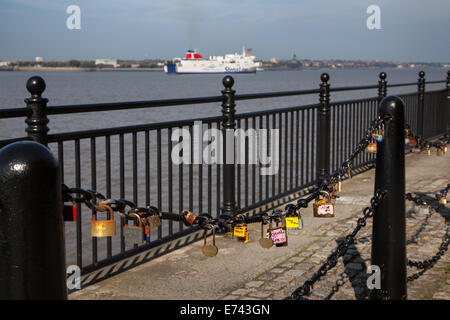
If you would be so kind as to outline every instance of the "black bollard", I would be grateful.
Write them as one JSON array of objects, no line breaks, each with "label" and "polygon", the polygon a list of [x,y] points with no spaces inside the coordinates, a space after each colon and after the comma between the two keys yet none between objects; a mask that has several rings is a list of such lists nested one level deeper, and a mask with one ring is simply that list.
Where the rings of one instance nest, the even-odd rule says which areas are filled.
[{"label": "black bollard", "polygon": [[67,299],[64,236],[64,229],[62,213],[61,184],[59,174],[58,162],[49,149],[40,143],[27,141],[12,143],[0,149],[0,299]]},{"label": "black bollard", "polygon": [[385,299],[393,299],[398,300],[407,298],[406,277],[406,267],[405,184],[404,124],[404,103],[398,96],[389,96],[382,100],[380,106],[380,115],[390,115],[391,119],[385,121],[384,139],[378,146],[375,177],[375,190],[386,191],[386,194],[374,212],[373,219],[372,260],[371,264],[379,267],[381,272],[381,288],[372,290],[369,298],[374,300]]}]

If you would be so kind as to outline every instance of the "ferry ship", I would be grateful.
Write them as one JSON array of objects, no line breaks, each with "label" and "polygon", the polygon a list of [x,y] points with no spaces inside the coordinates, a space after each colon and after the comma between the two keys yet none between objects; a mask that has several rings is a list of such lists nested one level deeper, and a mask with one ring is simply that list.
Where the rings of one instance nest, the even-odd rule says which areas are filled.
[{"label": "ferry ship", "polygon": [[242,54],[235,53],[233,54],[227,54],[224,56],[211,56],[207,60],[195,50],[188,50],[186,53],[184,58],[174,58],[172,62],[168,63],[164,66],[164,71],[168,74],[213,74],[236,73],[255,73],[261,69],[262,63],[260,62],[255,62],[255,56],[253,56],[250,49],[246,52],[244,47]]}]

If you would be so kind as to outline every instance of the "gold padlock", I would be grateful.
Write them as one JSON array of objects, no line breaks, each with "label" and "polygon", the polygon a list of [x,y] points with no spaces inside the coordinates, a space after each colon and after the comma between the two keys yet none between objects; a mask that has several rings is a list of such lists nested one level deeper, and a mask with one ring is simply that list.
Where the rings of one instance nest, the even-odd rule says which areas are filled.
[{"label": "gold padlock", "polygon": [[[334,217],[334,204],[332,203],[330,194],[326,191],[320,191],[320,193],[317,197],[314,204],[313,205],[313,209],[314,217]],[[324,195],[322,199],[320,199],[320,194]]]},{"label": "gold padlock", "polygon": [[437,156],[444,156],[445,154],[445,148],[444,146],[440,146],[438,147],[436,152]]},{"label": "gold padlock", "polygon": [[365,150],[367,153],[371,153],[376,154],[377,152],[377,143],[374,137],[375,136],[372,136],[372,140],[371,141],[367,146]]},{"label": "gold padlock", "polygon": [[428,147],[421,152],[426,155],[431,156],[431,149]]},{"label": "gold padlock", "polygon": [[94,212],[92,216],[91,223],[91,236],[94,237],[104,237],[115,236],[116,232],[116,224],[114,218],[114,213],[111,207],[105,204],[100,204],[97,206],[99,207],[109,211],[110,215],[110,219],[108,220],[97,220],[97,213]]}]

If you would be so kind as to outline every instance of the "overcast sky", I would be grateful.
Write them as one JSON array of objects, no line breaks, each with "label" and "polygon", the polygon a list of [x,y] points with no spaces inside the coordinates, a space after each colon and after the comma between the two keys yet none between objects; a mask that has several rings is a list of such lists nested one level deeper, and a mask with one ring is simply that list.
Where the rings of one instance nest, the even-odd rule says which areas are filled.
[{"label": "overcast sky", "polygon": [[[339,0],[119,0],[0,0],[0,60],[32,60],[36,56],[43,56],[45,61],[56,60],[108,58],[127,59],[161,58],[168,59],[183,55],[186,49],[195,48],[205,56],[239,52],[244,45],[253,49],[257,58],[268,59],[272,57],[289,58],[295,53],[299,59],[353,59],[395,61],[450,62],[450,0]],[[69,5],[78,5],[81,10],[81,30],[69,30],[66,26],[67,15],[66,10]],[[378,5],[381,10],[381,30],[369,30],[365,24],[369,15],[366,11],[369,5]]]}]

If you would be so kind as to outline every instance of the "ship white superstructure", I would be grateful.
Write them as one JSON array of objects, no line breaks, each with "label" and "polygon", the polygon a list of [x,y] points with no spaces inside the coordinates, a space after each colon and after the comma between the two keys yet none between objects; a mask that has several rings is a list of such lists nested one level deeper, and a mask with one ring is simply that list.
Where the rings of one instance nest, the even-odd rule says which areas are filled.
[{"label": "ship white superstructure", "polygon": [[254,73],[262,66],[261,62],[255,62],[255,56],[247,54],[244,48],[242,54],[235,53],[233,54],[227,54],[224,56],[210,56],[209,59],[205,59],[194,50],[188,50],[184,58],[174,58],[172,62],[165,65],[164,69],[166,73],[183,74],[214,73]]}]

